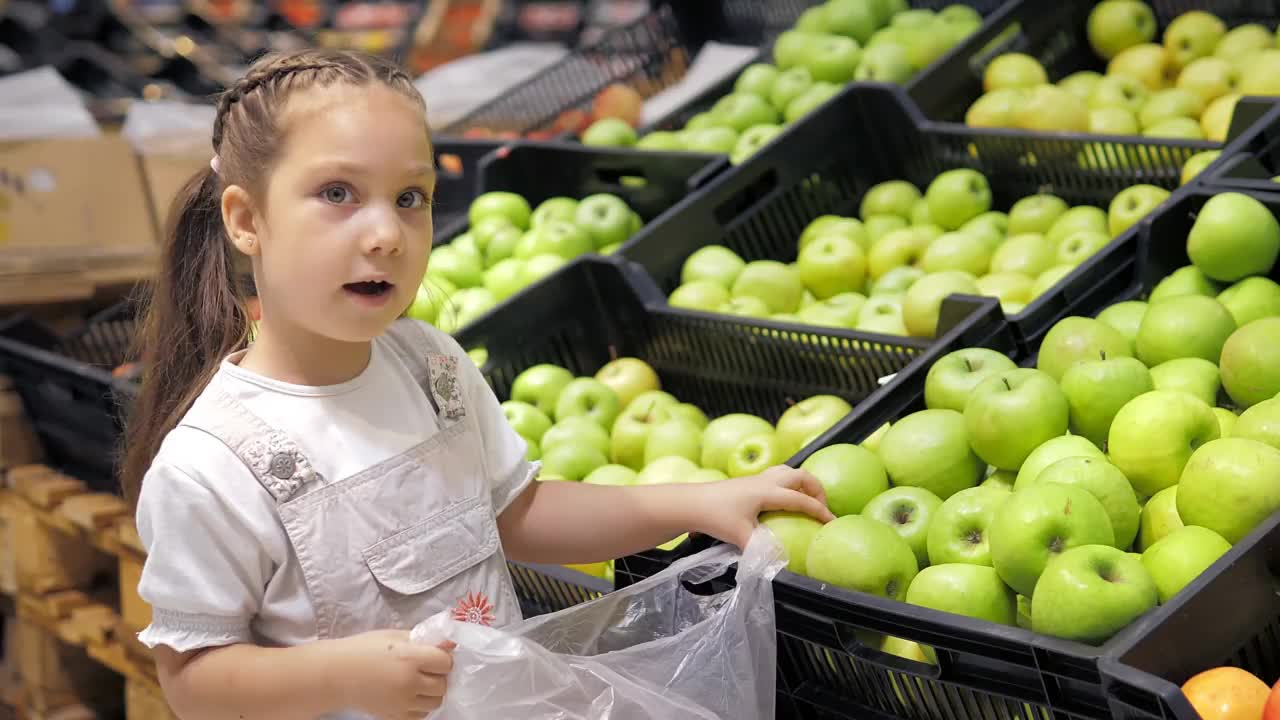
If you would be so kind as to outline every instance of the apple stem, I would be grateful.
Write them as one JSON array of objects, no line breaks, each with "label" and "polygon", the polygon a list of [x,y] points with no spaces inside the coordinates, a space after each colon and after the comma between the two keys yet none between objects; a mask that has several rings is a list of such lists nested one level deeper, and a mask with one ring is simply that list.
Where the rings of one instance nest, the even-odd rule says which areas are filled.
[{"label": "apple stem", "polygon": [[967,372],[972,372],[973,370],[972,365],[968,358],[964,358],[963,361]]},{"label": "apple stem", "polygon": [[1105,350],[1099,350],[1100,359],[1105,361],[1107,359]]},{"label": "apple stem", "polygon": [[1011,391],[1012,389],[1010,384],[1008,378],[1002,378],[1002,381],[1006,388],[1006,389]]}]

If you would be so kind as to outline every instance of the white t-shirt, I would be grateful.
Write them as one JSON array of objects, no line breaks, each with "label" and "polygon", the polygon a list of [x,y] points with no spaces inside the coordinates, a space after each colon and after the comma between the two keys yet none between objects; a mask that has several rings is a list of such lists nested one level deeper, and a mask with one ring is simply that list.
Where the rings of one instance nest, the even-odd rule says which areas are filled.
[{"label": "white t-shirt", "polygon": [[[153,607],[153,622],[139,637],[148,646],[166,645],[180,652],[241,642],[289,647],[317,640],[316,619],[302,573],[272,497],[226,444],[201,430],[180,426],[167,435],[144,481],[137,511],[138,531],[148,555],[137,591]],[[320,387],[291,385],[238,368],[236,355],[223,363],[205,392],[222,389],[267,423],[291,436],[322,478],[343,479],[408,450],[440,431],[435,411],[409,370],[382,338],[375,341],[369,365],[358,377],[339,385]],[[457,441],[479,443],[494,477],[483,478],[498,514],[533,481],[537,466],[526,460],[527,443],[510,427],[483,376],[452,338],[430,329],[456,357],[465,406],[479,418],[479,437],[463,436]]]}]

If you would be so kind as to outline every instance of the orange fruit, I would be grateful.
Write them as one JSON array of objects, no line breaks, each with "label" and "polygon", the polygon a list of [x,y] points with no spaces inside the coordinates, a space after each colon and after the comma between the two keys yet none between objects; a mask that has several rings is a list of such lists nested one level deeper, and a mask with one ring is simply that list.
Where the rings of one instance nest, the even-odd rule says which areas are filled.
[{"label": "orange fruit", "polygon": [[1270,690],[1264,682],[1249,672],[1236,667],[1218,667],[1198,674],[1187,681],[1182,687],[1183,692],[1203,720],[1257,720],[1261,718]]}]

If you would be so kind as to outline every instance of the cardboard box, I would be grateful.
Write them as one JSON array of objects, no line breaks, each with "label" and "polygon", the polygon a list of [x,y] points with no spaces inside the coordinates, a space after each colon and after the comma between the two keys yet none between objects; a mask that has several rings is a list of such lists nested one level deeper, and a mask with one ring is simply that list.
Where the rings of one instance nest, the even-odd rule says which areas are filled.
[{"label": "cardboard box", "polygon": [[95,138],[0,143],[0,305],[43,303],[91,298],[103,286],[132,284],[153,274],[158,254],[155,229],[136,156],[125,139],[111,134]]},{"label": "cardboard box", "polygon": [[197,171],[201,170],[209,164],[211,156],[209,151],[198,153],[194,152],[178,153],[156,153],[144,154],[140,158],[158,243],[163,241],[163,234],[172,202],[177,193]]}]

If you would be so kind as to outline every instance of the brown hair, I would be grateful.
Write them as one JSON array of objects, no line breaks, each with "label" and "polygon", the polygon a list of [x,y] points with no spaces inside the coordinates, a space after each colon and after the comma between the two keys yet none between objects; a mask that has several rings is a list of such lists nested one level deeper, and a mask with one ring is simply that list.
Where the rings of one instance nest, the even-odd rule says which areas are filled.
[{"label": "brown hair", "polygon": [[139,339],[139,354],[146,366],[140,393],[129,414],[121,481],[127,499],[136,504],[142,481],[165,436],[176,426],[209,382],[224,357],[246,345],[250,325],[243,290],[239,285],[243,257],[230,245],[221,217],[221,197],[224,187],[237,184],[260,198],[283,143],[281,119],[292,92],[315,87],[384,85],[424,107],[423,100],[407,74],[387,61],[351,52],[318,49],[264,56],[253,64],[243,78],[219,98],[212,136],[212,147],[219,169],[203,168],[179,192],[170,209],[159,272],[152,288]]}]

